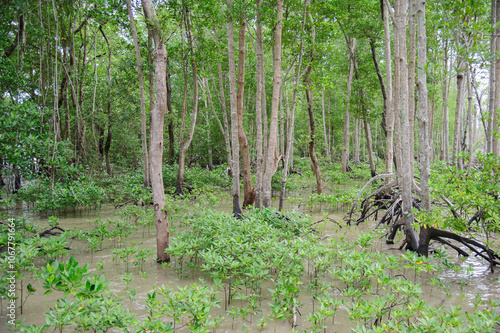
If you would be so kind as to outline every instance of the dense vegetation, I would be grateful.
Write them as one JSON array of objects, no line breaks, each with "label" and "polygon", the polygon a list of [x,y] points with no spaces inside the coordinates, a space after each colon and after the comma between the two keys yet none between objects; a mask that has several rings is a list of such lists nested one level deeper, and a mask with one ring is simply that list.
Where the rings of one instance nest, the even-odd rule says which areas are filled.
[{"label": "dense vegetation", "polygon": [[[473,306],[466,310],[446,304],[426,304],[422,289],[430,286],[451,299],[446,272],[464,269],[452,259],[453,252],[464,258],[474,255],[491,275],[500,263],[498,236],[500,221],[500,0],[483,1],[361,0],[334,0],[118,1],[17,0],[0,2],[0,191],[1,263],[4,273],[0,279],[1,294],[21,313],[33,294],[62,295],[48,310],[45,325],[8,324],[11,330],[28,332],[121,330],[168,332],[181,329],[197,332],[233,328],[245,330],[276,329],[287,320],[294,331],[338,330],[336,318],[351,322],[351,331],[470,332],[498,330],[498,303],[495,297],[460,297]],[[180,281],[202,275],[202,281],[192,281],[186,286],[156,286],[141,296],[146,313],[134,313],[135,280],[147,281],[154,266],[177,273]],[[93,218],[87,228],[70,230],[58,222],[70,213],[85,214],[113,205],[119,216],[113,219]],[[117,295],[104,276],[106,262],[94,261],[97,253],[108,253],[123,274]],[[400,244],[395,255],[380,251],[380,241]],[[22,215],[49,217],[43,227]],[[352,238],[361,223],[371,230]],[[345,215],[343,220],[331,218],[333,212]]]}]

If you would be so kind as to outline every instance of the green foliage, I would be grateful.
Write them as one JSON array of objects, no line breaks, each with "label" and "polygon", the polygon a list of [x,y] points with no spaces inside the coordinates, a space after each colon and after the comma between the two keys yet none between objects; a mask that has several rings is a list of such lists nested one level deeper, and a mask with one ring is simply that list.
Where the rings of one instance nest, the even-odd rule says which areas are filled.
[{"label": "green foliage", "polygon": [[[231,179],[226,174],[226,164],[218,165],[211,171],[198,165],[186,168],[184,182],[196,188],[202,188],[207,185],[220,188],[230,188]],[[164,186],[167,188],[171,188],[175,189],[177,179],[178,165],[174,164],[170,165],[164,163],[163,168],[163,174]]]},{"label": "green foliage", "polygon": [[98,207],[106,201],[106,195],[104,190],[93,181],[85,179],[63,182],[58,182],[54,185],[54,189],[52,192],[52,185],[50,181],[41,179],[34,183],[29,184],[21,188],[14,197],[18,201],[22,201],[31,202],[36,204],[35,209],[41,211],[64,211],[70,209]]},{"label": "green foliage", "polygon": [[461,213],[455,216],[445,208],[439,209],[431,218],[439,227],[452,229],[459,232],[473,231],[485,234],[495,233],[500,231],[500,202],[496,194],[500,192],[500,158],[492,154],[485,155],[480,153],[476,157],[478,162],[477,166],[468,170],[460,170],[455,168],[451,168],[446,172],[436,173],[432,180],[432,186],[435,190],[433,195],[436,197],[444,196],[455,205],[454,210]]},{"label": "green foliage", "polygon": [[[33,325],[28,327],[20,325],[19,330],[23,332],[44,332],[49,328],[56,328],[61,331],[67,327],[74,327],[78,331],[84,331],[105,332],[112,328],[119,328],[127,330],[136,320],[127,310],[123,310],[119,298],[109,292],[108,288],[110,283],[105,281],[104,276],[93,275],[89,279],[88,264],[81,266],[71,256],[68,262],[55,261],[44,266],[39,274],[44,283],[45,294],[55,291],[63,292],[64,297],[57,300],[55,305],[46,313],[46,324],[39,328]],[[73,296],[68,299],[68,295]]]}]

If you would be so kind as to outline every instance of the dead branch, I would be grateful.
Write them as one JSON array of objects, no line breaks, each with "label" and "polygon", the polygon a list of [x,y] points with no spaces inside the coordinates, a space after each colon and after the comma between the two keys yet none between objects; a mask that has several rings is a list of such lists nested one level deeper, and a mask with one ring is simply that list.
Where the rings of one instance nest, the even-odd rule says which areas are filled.
[{"label": "dead branch", "polygon": [[[40,238],[41,237],[45,237],[47,235],[53,236],[57,236],[61,234],[61,233],[66,231],[62,228],[57,226],[55,226],[51,228],[43,231],[38,234]],[[57,230],[62,231],[60,232],[54,232],[54,230]]]},{"label": "dead branch", "polygon": [[115,209],[120,208],[128,204],[133,203],[135,205],[137,205],[137,201],[135,199],[131,199],[121,204],[116,205],[115,208]]},{"label": "dead branch", "polygon": [[353,204],[352,205],[347,224],[350,225],[350,222],[352,218],[352,215],[361,195],[366,188],[374,181],[378,179],[385,178],[395,177],[395,173],[390,173],[392,174],[381,174],[374,177],[369,180],[358,193],[357,197]]}]

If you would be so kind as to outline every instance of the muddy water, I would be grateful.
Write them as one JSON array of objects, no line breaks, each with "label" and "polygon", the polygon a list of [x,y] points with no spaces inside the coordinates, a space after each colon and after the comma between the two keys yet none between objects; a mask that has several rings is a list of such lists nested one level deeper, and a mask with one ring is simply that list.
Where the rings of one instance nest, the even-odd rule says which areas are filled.
[{"label": "muddy water", "polygon": [[[147,316],[145,305],[146,294],[156,286],[166,285],[171,287],[188,285],[199,282],[199,278],[210,279],[199,271],[189,271],[181,277],[175,269],[176,261],[169,269],[155,263],[152,259],[144,264],[143,269],[148,277],[142,276],[132,264],[127,265],[120,259],[114,260],[113,248],[116,244],[105,240],[102,249],[90,255],[86,242],[73,241],[71,245],[71,253],[80,264],[89,263],[91,272],[105,275],[107,281],[111,282],[109,289],[118,295],[127,298],[123,303],[142,320]],[[437,306],[441,304],[460,306],[466,311],[473,311],[473,302],[477,298],[500,300],[500,282],[498,273],[490,274],[485,263],[474,257],[469,257],[464,261],[457,258],[452,261],[460,270],[447,269],[440,273],[440,277],[445,280],[449,288],[445,290],[431,286],[429,281],[434,275],[423,273],[408,277],[419,283],[422,289],[421,298],[429,305]],[[36,294],[29,297],[25,305],[23,314],[18,314],[16,319],[24,319],[26,324],[45,324],[45,314],[62,295],[57,293],[44,296],[41,283],[32,279],[26,279],[22,284],[32,283],[37,290]],[[98,217],[104,220],[116,218],[118,211],[108,205],[99,210],[68,215],[60,218],[60,225],[68,230],[75,229],[88,230],[92,228],[91,220]],[[325,239],[343,237],[353,242],[362,232],[372,231],[372,227],[366,224],[353,228],[346,227],[342,221],[343,212],[330,212],[323,230]],[[255,319],[270,315],[269,303],[273,303],[268,292],[263,294],[261,311],[250,323],[250,316],[243,322],[240,317],[233,321],[227,314],[226,319],[216,331],[221,332],[243,332],[243,324],[251,331],[257,331]],[[138,229],[121,246],[135,245],[146,248],[155,249],[154,230],[146,230]],[[303,291],[304,296],[300,301],[298,320],[298,329],[303,330],[312,327],[305,316],[313,310],[312,296]],[[338,310],[335,319],[335,326],[329,320],[326,332],[347,332],[356,325],[350,321],[347,311]],[[275,322],[270,320],[263,332],[291,332],[291,325],[285,320]],[[386,245],[382,237],[375,242],[370,251],[379,251],[383,253],[398,254],[397,245]],[[125,284],[121,278],[127,271],[133,275],[132,288],[137,290],[136,296],[131,300],[126,297]],[[18,212],[43,226],[48,226],[47,218],[34,215],[25,211]],[[5,323],[7,319],[5,315],[6,301],[3,299],[0,320],[0,332],[5,331]],[[230,200],[226,198],[219,201],[214,208],[225,211],[230,211]],[[338,279],[326,278],[324,282],[330,284],[332,289],[345,287]],[[304,210],[304,205],[288,202],[285,210]],[[213,314],[222,316],[226,315],[222,303],[220,309],[214,309]],[[313,218],[317,221],[326,217],[322,214],[312,212]],[[97,262],[104,263],[102,272],[97,271]],[[186,209],[194,209],[190,203],[185,203]],[[264,285],[262,289],[273,288],[269,285]],[[342,228],[332,221],[336,221],[341,224]],[[225,299],[222,293],[218,298]],[[188,329],[181,329],[182,333]],[[406,274],[403,268],[401,273]],[[302,282],[307,282],[308,277]]]}]

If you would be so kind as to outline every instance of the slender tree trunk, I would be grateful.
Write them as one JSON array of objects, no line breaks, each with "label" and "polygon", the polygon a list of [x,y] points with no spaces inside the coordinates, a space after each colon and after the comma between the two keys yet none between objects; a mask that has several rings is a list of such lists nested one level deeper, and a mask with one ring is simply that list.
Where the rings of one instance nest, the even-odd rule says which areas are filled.
[{"label": "slender tree trunk", "polygon": [[[471,85],[471,75],[470,64],[467,64],[466,78],[467,96],[467,115],[466,119],[465,128],[462,144],[462,150],[468,152],[470,157],[472,153],[471,136],[472,130],[472,98],[473,100]],[[472,163],[468,163],[469,166]]]},{"label": "slender tree trunk", "polygon": [[350,38],[350,43],[348,43],[348,52],[350,63],[350,68],[347,81],[347,103],[344,118],[343,136],[342,159],[341,163],[342,165],[342,172],[345,173],[348,171],[349,167],[348,163],[349,157],[349,130],[350,120],[349,122],[350,115],[349,111],[351,94],[353,77],[355,62],[354,54],[356,46],[356,38]]},{"label": "slender tree trunk", "polygon": [[405,224],[405,232],[408,249],[415,251],[418,249],[418,239],[413,226],[412,204],[413,200],[412,196],[413,174],[411,167],[411,137],[413,133],[410,126],[409,115],[409,96],[407,55],[406,36],[406,16],[408,4],[407,0],[395,0],[395,14],[396,20],[394,29],[395,33],[395,41],[397,38],[397,46],[395,56],[395,61],[399,63],[399,75],[395,76],[395,80],[399,82],[399,104],[395,104],[399,112],[400,136],[401,134],[400,145],[401,147],[399,153],[400,155],[401,165],[397,168],[400,169],[398,182],[401,189],[402,201],[402,208],[403,220]]},{"label": "slender tree trunk", "polygon": [[[204,83],[207,90],[207,94],[205,94],[205,120],[207,128],[207,134],[206,141],[208,149],[208,163],[207,165],[209,170],[212,171],[213,169],[213,163],[212,148],[211,137],[210,120],[209,116],[208,103],[207,99],[211,97],[208,93],[209,89],[208,79],[206,78],[202,80],[202,85],[204,81]],[[213,108],[213,103],[212,105],[212,110]]]},{"label": "slender tree trunk", "polygon": [[[493,140],[493,132],[492,134],[495,109],[496,91],[497,81],[496,72],[497,62],[499,58],[496,53],[498,36],[500,28],[497,28],[495,32],[491,35],[490,46],[491,61],[490,65],[489,80],[488,112],[489,118],[486,124],[485,129],[485,149],[487,153],[492,152]],[[497,14],[497,10],[498,0],[491,0],[491,26],[494,27],[498,21]]]},{"label": "slender tree trunk", "polygon": [[459,58],[459,63],[457,75],[457,96],[456,103],[454,137],[452,155],[452,161],[453,165],[462,170],[462,166],[461,159],[457,156],[461,151],[462,126],[463,118],[464,94],[463,90],[464,82],[464,65],[463,60]]},{"label": "slender tree trunk", "polygon": [[477,108],[475,104],[473,106],[473,120],[471,126],[472,124],[471,143],[471,154],[474,153],[474,148],[475,144],[477,141]]},{"label": "slender tree trunk", "polygon": [[232,173],[233,185],[232,189],[233,201],[233,215],[238,218],[240,218],[242,214],[240,203],[240,178],[239,153],[238,130],[237,99],[236,74],[235,59],[234,34],[233,20],[231,16],[233,14],[232,9],[232,0],[226,0],[228,10],[230,17],[227,23],[228,56],[229,66],[229,77],[231,121],[232,145],[232,150],[233,154],[232,159]]},{"label": "slender tree trunk", "polygon": [[256,186],[255,207],[260,209],[261,205],[262,189],[263,165],[263,126],[262,111],[263,107],[262,103],[264,95],[263,93],[265,82],[264,62],[263,41],[263,36],[261,20],[261,10],[262,0],[257,0],[257,18],[256,41],[256,56],[257,60],[256,69],[256,141]]},{"label": "slender tree trunk", "polygon": [[[147,25],[148,35],[148,64],[149,68],[148,75],[149,86],[148,84],[149,100],[149,109],[150,111],[149,122],[151,122],[151,114],[155,107],[155,82],[154,57],[153,52],[154,54],[153,41],[153,33],[151,29],[150,25]],[[149,145],[151,145],[152,136],[150,132],[149,139]],[[151,168],[150,171],[150,184],[151,186]],[[168,53],[167,55],[167,63],[168,61]],[[168,97],[168,90],[167,92],[167,99]]]},{"label": "slender tree trunk", "polygon": [[191,29],[190,10],[186,5],[185,9],[186,29],[188,37],[188,41],[191,55],[192,56],[191,61],[193,80],[193,107],[191,117],[191,122],[190,126],[189,131],[186,138],[182,143],[179,155],[179,163],[177,177],[176,189],[175,194],[178,195],[183,195],[184,176],[185,168],[185,158],[188,150],[191,144],[196,124],[198,109],[198,87],[197,68],[196,63],[194,57],[194,43]]},{"label": "slender tree trunk", "polygon": [[[449,122],[448,101],[449,95],[448,76],[445,74],[443,81],[443,116],[442,145],[442,149],[444,149],[443,153],[444,157],[444,161],[448,163],[450,161],[449,142]],[[445,40],[443,63],[444,72],[448,74],[448,55],[447,40]]]},{"label": "slender tree trunk", "polygon": [[186,122],[187,112],[188,87],[188,77],[187,68],[188,64],[186,59],[184,62],[183,71],[184,79],[183,98],[182,111],[181,122],[179,138],[179,145],[181,148],[184,141],[184,135]]},{"label": "slender tree trunk", "polygon": [[415,25],[416,21],[415,9],[415,0],[409,0],[409,5],[408,36],[409,40],[408,47],[409,45],[408,58],[408,89],[409,94],[408,98],[409,114],[409,125],[411,129],[410,144],[411,154],[410,165],[411,169],[414,170],[414,166],[415,154],[414,150],[415,148],[415,101],[415,73],[416,51],[415,38],[416,40],[416,29]]},{"label": "slender tree trunk", "polygon": [[327,131],[327,123],[325,113],[325,90],[323,87],[322,92],[322,113],[323,127],[325,146],[325,157],[330,158],[330,152],[328,136]]},{"label": "slender tree trunk", "polygon": [[238,137],[242,158],[242,168],[244,191],[244,195],[243,208],[253,205],[255,200],[255,190],[253,187],[252,182],[249,150],[247,137],[243,125],[244,94],[245,74],[245,36],[246,22],[244,18],[240,18],[238,61],[238,82],[237,105],[238,129]]},{"label": "slender tree trunk", "polygon": [[389,20],[389,8],[387,2],[384,1],[383,9],[384,31],[385,59],[386,81],[387,104],[385,121],[386,137],[385,169],[386,174],[393,174],[394,145],[394,128],[395,114],[393,100],[393,93],[391,59],[391,44]]},{"label": "slender tree trunk", "polygon": [[174,147],[175,143],[174,130],[174,119],[172,104],[171,99],[172,101],[171,72],[169,58],[167,53],[167,71],[166,76],[167,98],[168,122],[168,135],[169,141],[168,160],[168,164],[173,166],[174,160]]},{"label": "slender tree trunk", "polygon": [[154,56],[156,80],[156,107],[151,112],[151,133],[150,156],[150,164],[153,199],[153,204],[155,215],[157,235],[157,262],[170,262],[170,255],[164,252],[169,246],[170,230],[167,213],[165,209],[165,198],[162,173],[163,147],[163,133],[164,119],[166,111],[166,81],[165,77],[166,69],[166,60],[167,56],[165,44],[161,39],[161,33],[159,24],[153,4],[151,0],[142,0],[143,7],[145,16],[152,26],[151,29],[155,43],[155,49]]},{"label": "slender tree trunk", "polygon": [[142,64],[139,45],[137,32],[132,10],[131,5],[131,1],[127,0],[127,5],[129,17],[131,28],[134,44],[137,68],[138,74],[138,78],[140,98],[141,122],[141,138],[143,158],[143,167],[144,181],[143,183],[145,187],[149,186],[150,182],[149,178],[148,145],[147,144],[146,119],[145,100],[144,79],[143,75]]},{"label": "slender tree trunk", "polygon": [[311,83],[310,76],[312,69],[312,65],[314,61],[315,57],[314,53],[315,43],[315,36],[316,36],[314,24],[311,13],[309,13],[309,17],[311,22],[311,43],[310,60],[305,72],[304,77],[304,83],[306,91],[306,96],[309,118],[310,133],[309,142],[309,154],[311,161],[312,170],[316,177],[317,193],[322,195],[323,191],[323,183],[321,177],[321,172],[319,166],[319,162],[315,152],[316,137],[316,130],[314,114],[313,103],[313,99]]},{"label": "slender tree trunk", "polygon": [[[294,88],[292,96],[292,100],[291,107],[287,113],[288,118],[287,121],[288,126],[287,133],[287,146],[285,150],[286,152],[284,159],[284,166],[282,172],[282,180],[279,203],[279,211],[282,211],[284,202],[284,198],[288,173],[288,169],[290,161],[293,161],[293,149],[294,127],[295,115],[296,101],[299,82],[300,77],[303,58],[303,46],[305,40],[301,39],[300,44],[300,48],[298,56],[299,57],[298,62],[296,69]],[[304,5],[301,28],[302,35],[304,35],[306,17],[308,2],[309,1],[305,0]]]},{"label": "slender tree trunk", "polygon": [[[430,123],[428,105],[427,76],[426,67],[427,69],[427,45],[425,7],[425,0],[416,0],[416,4],[415,9],[417,17],[417,24],[418,38],[417,42],[418,52],[418,75],[417,79],[418,99],[418,114],[419,130],[420,152],[420,185],[421,191],[420,195],[421,199],[422,209],[428,212],[431,210],[431,201],[429,184],[430,178],[430,167],[432,156],[432,142],[430,138],[430,134],[429,125]],[[430,238],[430,226],[425,226],[420,229],[418,253],[425,256],[428,256],[428,246]]]},{"label": "slender tree trunk", "polygon": [[[224,137],[226,148],[226,152],[228,155],[228,163],[230,163],[232,159],[230,155],[231,155],[230,137],[229,136],[227,128],[227,123],[226,126],[222,123],[219,117],[216,112],[211,93],[208,81],[208,79],[204,82],[206,82],[206,86],[207,98],[209,103],[211,107],[212,112],[215,117],[221,131]],[[223,108],[223,113],[225,113],[225,108]]]},{"label": "slender tree trunk", "polygon": [[371,128],[370,125],[365,116],[363,120],[367,144],[367,149],[369,164],[370,166],[371,176],[374,177],[376,176],[376,168],[374,163],[373,154],[373,149]]},{"label": "slender tree trunk", "polygon": [[281,67],[282,61],[281,57],[282,41],[283,11],[283,0],[277,0],[277,21],[275,33],[274,60],[273,91],[271,109],[271,120],[269,130],[269,135],[266,162],[266,166],[263,177],[263,207],[271,207],[271,183],[272,177],[276,171],[279,157],[278,154],[278,122],[279,98],[281,83]]},{"label": "slender tree trunk", "polygon": [[283,92],[283,83],[280,89],[279,106],[280,104],[280,118],[279,139],[279,144],[280,158],[283,158],[285,154],[285,137],[284,126],[285,128],[284,119],[284,113]]},{"label": "slender tree trunk", "polygon": [[107,171],[108,175],[112,176],[112,172],[109,153],[112,137],[112,124],[111,101],[111,67],[112,63],[111,50],[111,46],[109,41],[103,30],[101,25],[99,28],[108,46],[108,62],[107,75],[108,81],[107,102],[107,106],[108,124],[107,135],[104,150]]},{"label": "slender tree trunk", "polygon": [[355,164],[359,164],[360,162],[360,133],[359,135],[360,129],[359,130],[360,124],[360,122],[358,118],[354,118],[354,133],[353,137],[354,145],[354,150],[353,163]]},{"label": "slender tree trunk", "polygon": [[[224,91],[224,83],[222,70],[222,66],[219,61],[217,65],[218,67],[218,74],[220,94],[218,94],[219,100],[221,107],[223,119],[224,127],[224,137],[226,142],[227,162],[228,168],[232,168],[232,157],[231,148],[230,131],[227,116],[226,101]],[[217,32],[214,27],[215,42],[218,43],[218,39]]]},{"label": "slender tree trunk", "polygon": [[500,157],[500,138],[499,140],[500,132],[500,55],[500,43],[498,37],[500,34],[500,26],[497,25],[500,20],[500,0],[496,0],[495,10],[496,14],[495,19],[496,28],[495,33],[496,38],[495,47],[495,66],[494,73],[495,71],[494,98],[494,108],[492,118],[492,135],[492,148],[491,152],[496,155]]}]

